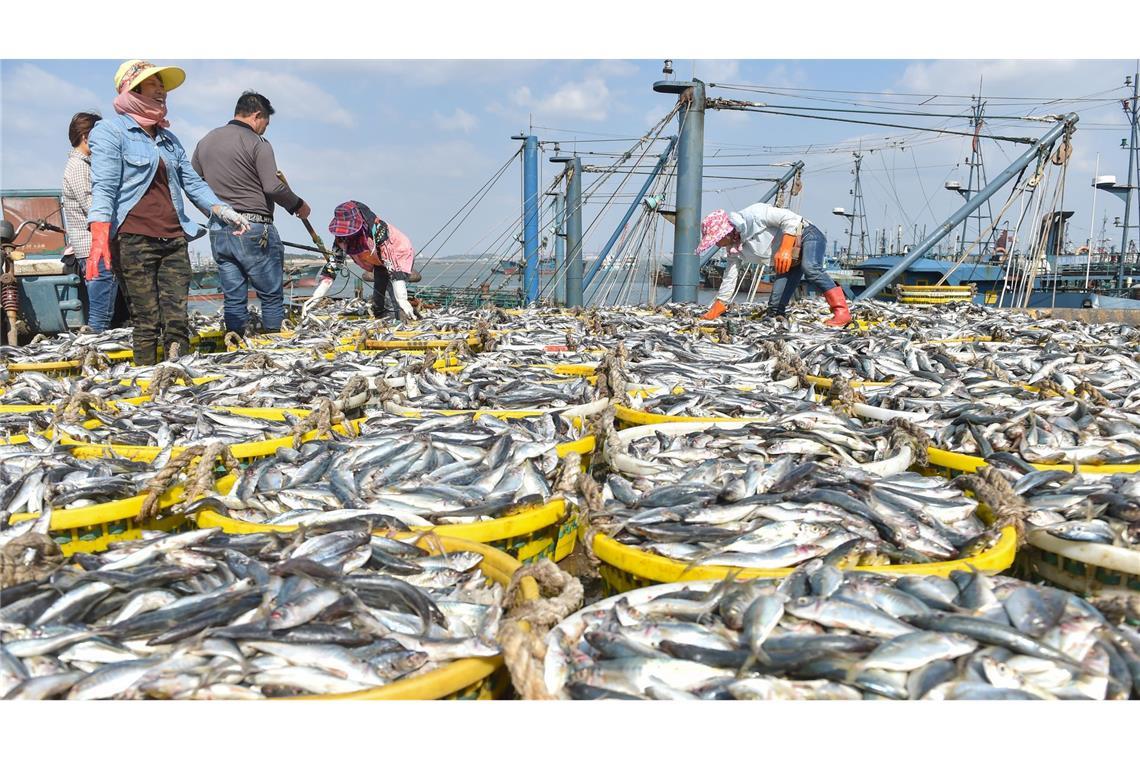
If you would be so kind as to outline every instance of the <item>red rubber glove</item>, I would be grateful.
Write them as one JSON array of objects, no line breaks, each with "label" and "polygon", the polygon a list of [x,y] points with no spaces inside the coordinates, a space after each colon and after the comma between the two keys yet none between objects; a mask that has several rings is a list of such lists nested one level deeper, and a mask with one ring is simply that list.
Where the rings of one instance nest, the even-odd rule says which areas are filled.
[{"label": "red rubber glove", "polygon": [[781,245],[774,258],[774,267],[777,274],[782,275],[786,273],[790,270],[792,262],[792,251],[797,241],[797,237],[785,233],[782,238]]},{"label": "red rubber glove", "polygon": [[107,269],[111,269],[110,234],[110,222],[92,222],[89,226],[91,237],[91,245],[86,267],[86,279],[91,280],[98,276],[100,272],[99,264],[101,260],[105,264]]}]

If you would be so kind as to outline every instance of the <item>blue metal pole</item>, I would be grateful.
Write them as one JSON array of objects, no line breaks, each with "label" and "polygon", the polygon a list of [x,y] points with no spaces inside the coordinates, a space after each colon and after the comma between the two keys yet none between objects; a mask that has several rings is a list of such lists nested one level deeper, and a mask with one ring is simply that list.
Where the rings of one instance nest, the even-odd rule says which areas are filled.
[{"label": "blue metal pole", "polygon": [[[797,173],[803,168],[804,164],[802,161],[796,161],[786,174],[782,177],[760,197],[758,202],[763,203],[767,203],[775,197],[781,188],[794,179]],[[701,267],[705,266],[715,255],[721,249],[718,247],[713,247],[709,251],[702,255],[700,262]]]},{"label": "blue metal pole", "polygon": [[672,300],[676,302],[696,302],[699,276],[699,262],[695,249],[700,239],[701,208],[703,179],[703,159],[705,96],[705,85],[699,79],[687,82],[659,81],[653,85],[653,91],[679,95],[683,103],[678,116],[680,126],[677,164],[678,170],[672,277]]},{"label": "blue metal pole", "polygon": [[888,286],[912,264],[932,249],[961,222],[1039,155],[1043,151],[1047,152],[1054,142],[1067,130],[1072,128],[1080,118],[1074,113],[1070,113],[1062,121],[1057,123],[1041,138],[991,182],[976,194],[909,254],[854,298],[858,301],[870,299]]},{"label": "blue metal pole", "polygon": [[561,193],[549,193],[554,199],[554,213],[555,217],[554,234],[555,262],[555,278],[554,301],[559,307],[566,304],[566,270],[565,266],[566,252],[565,208],[565,199]]},{"label": "blue metal pole", "polygon": [[579,157],[557,157],[551,157],[550,162],[568,164],[568,177],[566,195],[566,241],[567,259],[565,273],[565,285],[566,289],[565,306],[570,307],[581,307],[583,303],[582,277],[583,273],[582,246],[582,236],[581,161]]},{"label": "blue metal pole", "polygon": [[523,190],[524,230],[524,291],[527,304],[532,304],[538,299],[539,291],[538,223],[539,215],[538,186],[538,138],[532,134],[525,137],[524,152],[524,186]]},{"label": "blue metal pole", "polygon": [[622,232],[667,161],[677,143],[677,137],[671,137],[668,146],[660,155],[657,163],[630,205],[622,219],[592,265],[584,280],[584,289],[588,289],[611,249],[619,238]]}]

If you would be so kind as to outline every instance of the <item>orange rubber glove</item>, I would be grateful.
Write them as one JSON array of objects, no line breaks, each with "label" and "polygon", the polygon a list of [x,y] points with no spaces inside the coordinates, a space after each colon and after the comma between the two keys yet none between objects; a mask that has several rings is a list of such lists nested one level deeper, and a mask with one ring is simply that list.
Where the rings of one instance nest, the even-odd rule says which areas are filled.
[{"label": "orange rubber glove", "polygon": [[111,268],[110,235],[110,222],[92,222],[89,226],[91,237],[91,245],[86,267],[86,280],[92,280],[100,274],[99,262],[103,262],[108,270]]},{"label": "orange rubber glove", "polygon": [[792,262],[792,251],[797,241],[797,236],[784,233],[780,247],[776,253],[774,259],[774,267],[777,274],[782,275],[786,273],[790,270]]}]

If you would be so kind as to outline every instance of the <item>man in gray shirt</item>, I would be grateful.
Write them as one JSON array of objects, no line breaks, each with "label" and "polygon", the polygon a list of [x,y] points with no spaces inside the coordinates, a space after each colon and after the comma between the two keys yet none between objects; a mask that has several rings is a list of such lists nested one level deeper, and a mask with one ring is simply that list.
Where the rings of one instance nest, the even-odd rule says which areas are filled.
[{"label": "man in gray shirt", "polygon": [[193,167],[219,198],[250,220],[250,230],[237,237],[219,221],[211,219],[210,238],[213,257],[217,265],[224,298],[224,319],[227,330],[243,336],[249,319],[248,289],[252,286],[261,304],[263,329],[267,332],[279,332],[283,318],[283,271],[284,247],[273,223],[274,204],[302,219],[309,217],[310,207],[291,191],[278,175],[272,145],[263,137],[274,111],[268,99],[254,91],[245,91],[237,102],[233,121],[207,134],[197,145],[192,160]]}]

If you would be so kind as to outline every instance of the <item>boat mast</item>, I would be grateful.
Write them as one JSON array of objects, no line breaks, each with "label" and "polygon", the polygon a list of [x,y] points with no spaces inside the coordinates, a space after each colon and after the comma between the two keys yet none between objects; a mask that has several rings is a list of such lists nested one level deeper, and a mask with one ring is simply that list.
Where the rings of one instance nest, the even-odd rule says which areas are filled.
[{"label": "boat mast", "polygon": [[[981,80],[979,80],[979,95],[971,96],[972,106],[971,124],[974,134],[971,144],[971,154],[966,163],[969,168],[967,187],[963,190],[955,183],[948,183],[946,187],[957,191],[966,202],[988,184],[984,164],[980,134],[981,129],[984,124],[985,101],[981,97]],[[992,249],[993,231],[991,230],[987,240],[980,240],[985,231],[993,224],[991,202],[987,199],[984,213],[980,204],[972,216],[963,221],[958,244],[958,255],[960,259],[966,246],[971,221],[975,222],[979,241],[978,254],[980,260],[988,249]]]},{"label": "boat mast", "polygon": [[859,262],[866,260],[866,242],[867,232],[865,204],[861,187],[861,164],[863,157],[862,151],[852,153],[856,164],[852,172],[854,176],[854,184],[851,192],[853,199],[852,216],[850,222],[848,249],[848,257],[851,257],[853,238],[853,233],[856,219],[859,220],[860,237]]},{"label": "boat mast", "polygon": [[[1122,230],[1117,287],[1123,290],[1125,286],[1125,261],[1127,253],[1131,214],[1134,192],[1140,184],[1140,168],[1137,164],[1138,111],[1140,110],[1140,65],[1138,65],[1135,74],[1131,77],[1132,97],[1121,101],[1128,119],[1130,128],[1128,172],[1126,176],[1125,210]],[[1129,85],[1129,78],[1125,78],[1125,84]]]}]

